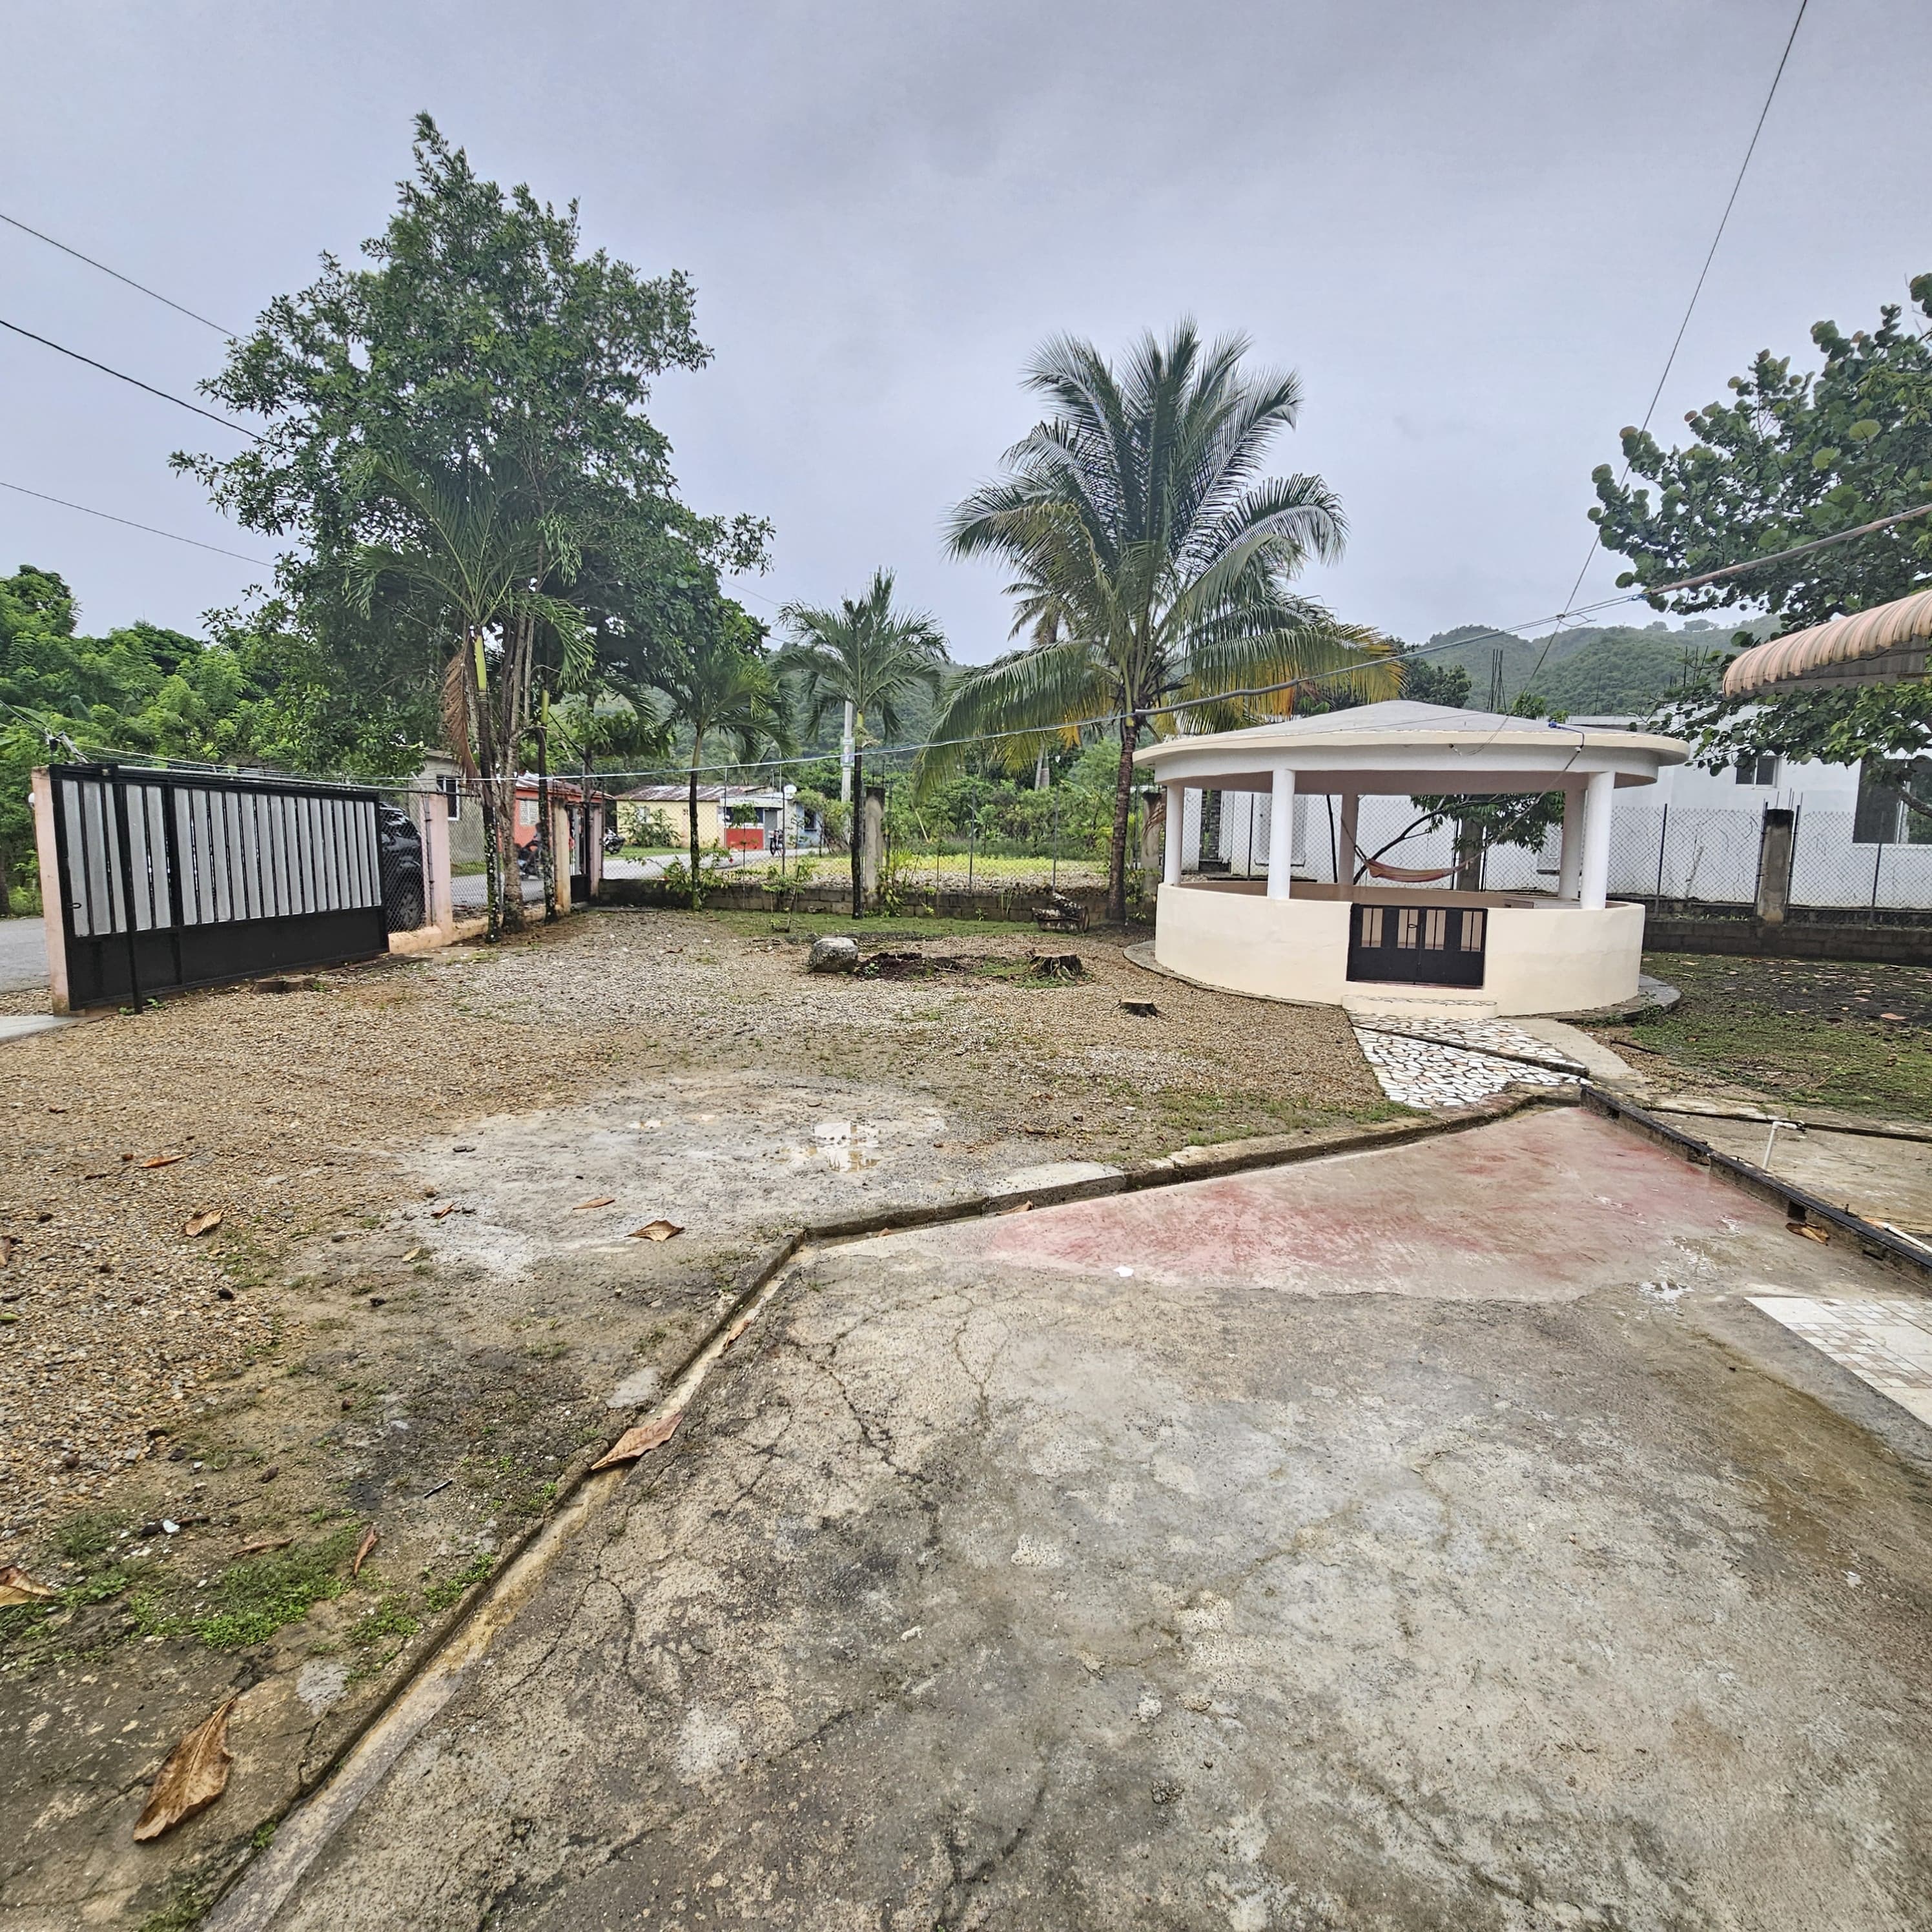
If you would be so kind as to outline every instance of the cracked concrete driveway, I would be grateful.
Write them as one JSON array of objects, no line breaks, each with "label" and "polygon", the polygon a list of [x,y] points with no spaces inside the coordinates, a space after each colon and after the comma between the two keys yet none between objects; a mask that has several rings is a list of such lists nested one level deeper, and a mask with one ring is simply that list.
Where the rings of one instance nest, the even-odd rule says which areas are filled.
[{"label": "cracked concrete driveway", "polygon": [[[787,1927],[1899,1928],[1926,1925],[1932,1878],[1927,1438],[1749,1307],[1750,1293],[1906,1287],[1855,1254],[1793,1238],[1772,1210],[1616,1126],[1575,1111],[1539,1113],[1412,1147],[876,1240],[808,1256],[664,1450],[610,1487],[524,1611],[311,1865],[274,1924],[304,1932],[746,1924]],[[245,1885],[217,1922],[249,1924]]]}]

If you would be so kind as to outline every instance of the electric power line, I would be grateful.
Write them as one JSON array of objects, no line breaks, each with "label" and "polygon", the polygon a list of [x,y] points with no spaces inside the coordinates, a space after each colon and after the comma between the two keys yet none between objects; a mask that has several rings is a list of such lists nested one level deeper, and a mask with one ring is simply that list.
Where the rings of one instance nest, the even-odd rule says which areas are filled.
[{"label": "electric power line", "polygon": [[[1670,375],[1748,170],[1808,5],[1808,0],[1800,0],[1792,23],[1739,167],[1640,428],[1640,432],[1648,429]],[[1574,602],[1600,546],[1594,535],[1567,601]],[[1559,631],[1552,632],[1522,689],[1529,690],[1539,675]],[[1631,460],[1626,457],[1618,484],[1628,478]]]},{"label": "electric power line", "polygon": [[0,488],[171,540],[268,568],[274,568],[272,562],[165,530],[0,479]]},{"label": "electric power line", "polygon": [[259,434],[224,416],[214,413],[54,341],[2,317],[0,327],[45,346],[66,356],[258,442],[264,440]]},{"label": "electric power line", "polygon": [[92,267],[116,280],[231,340],[238,334],[182,305],[100,261],[4,213],[0,213],[0,220]]}]

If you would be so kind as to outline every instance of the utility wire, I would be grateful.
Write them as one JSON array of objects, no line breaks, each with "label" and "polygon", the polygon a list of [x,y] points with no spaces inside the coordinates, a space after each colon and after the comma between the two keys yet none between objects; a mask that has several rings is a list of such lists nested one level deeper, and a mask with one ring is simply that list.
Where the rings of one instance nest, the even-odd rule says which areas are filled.
[{"label": "utility wire", "polygon": [[1898,513],[1820,538],[1691,578],[1645,588],[1643,595],[1654,596],[1691,590],[1766,566],[1808,554],[1932,513],[1932,502],[1906,512]]},{"label": "utility wire", "polygon": [[0,220],[83,262],[229,339],[234,339],[239,332],[228,329],[91,256],[12,217],[0,212]]},{"label": "utility wire", "polygon": [[175,533],[0,479],[1,488],[170,540],[271,569],[272,562]]},{"label": "utility wire", "polygon": [[[1640,433],[1648,428],[1672,370],[1748,170],[1808,5],[1808,0],[1799,0],[1796,15],[1739,167],[1640,428]],[[1594,534],[1567,602],[1573,603],[1600,546]],[[1532,689],[1561,628],[1548,639],[1522,690]],[[1631,460],[1625,458],[1618,485],[1628,479]]]},{"label": "utility wire", "polygon": [[0,327],[40,344],[73,359],[258,442],[264,440],[260,435],[246,427],[174,395],[1,317]]}]

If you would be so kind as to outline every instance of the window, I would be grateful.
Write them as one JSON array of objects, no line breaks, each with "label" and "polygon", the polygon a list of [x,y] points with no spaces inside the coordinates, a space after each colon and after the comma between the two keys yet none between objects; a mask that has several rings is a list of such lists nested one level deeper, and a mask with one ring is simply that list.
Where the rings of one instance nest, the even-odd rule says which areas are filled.
[{"label": "window", "polygon": [[1379,949],[1384,944],[1383,934],[1384,908],[1378,906],[1364,906],[1358,909],[1360,924],[1360,944],[1366,949]]},{"label": "window", "polygon": [[1412,950],[1417,948],[1420,943],[1421,914],[1419,910],[1408,908],[1396,909],[1396,935],[1395,943],[1399,949]]},{"label": "window", "polygon": [[1444,909],[1430,909],[1422,914],[1422,945],[1424,950],[1444,950],[1446,946],[1448,914]]},{"label": "window", "polygon": [[1467,952],[1480,952],[1484,950],[1485,912],[1480,910],[1466,910],[1462,915],[1460,950]]},{"label": "window", "polygon": [[1778,783],[1780,759],[1776,753],[1747,754],[1739,759],[1736,767],[1736,782],[1742,785],[1774,787]]},{"label": "window", "polygon": [[438,786],[445,796],[447,818],[452,820],[460,820],[461,815],[461,791],[459,781],[455,776],[446,775],[438,778]]}]

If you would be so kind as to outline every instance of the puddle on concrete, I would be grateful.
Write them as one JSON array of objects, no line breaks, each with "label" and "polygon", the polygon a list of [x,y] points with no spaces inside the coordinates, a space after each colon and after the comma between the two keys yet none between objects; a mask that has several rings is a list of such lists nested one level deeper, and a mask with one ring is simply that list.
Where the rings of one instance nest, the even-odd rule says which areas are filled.
[{"label": "puddle on concrete", "polygon": [[620,1088],[592,1105],[494,1117],[421,1148],[408,1162],[422,1189],[436,1190],[404,1211],[407,1234],[440,1259],[467,1262],[503,1278],[523,1277],[556,1257],[615,1256],[629,1251],[628,1232],[659,1217],[687,1231],[680,1252],[716,1239],[736,1244],[805,1222],[862,1213],[874,1202],[936,1202],[986,1191],[1040,1151],[1036,1140],[981,1139],[926,1093],[829,1079],[783,1078],[748,1071],[677,1077]]},{"label": "puddle on concrete", "polygon": [[[836,1172],[854,1172],[879,1165],[879,1134],[875,1125],[838,1119],[818,1122],[813,1128],[814,1148],[798,1150],[801,1158],[819,1158]],[[943,1122],[936,1119],[932,1124],[935,1131],[943,1130]]]}]

